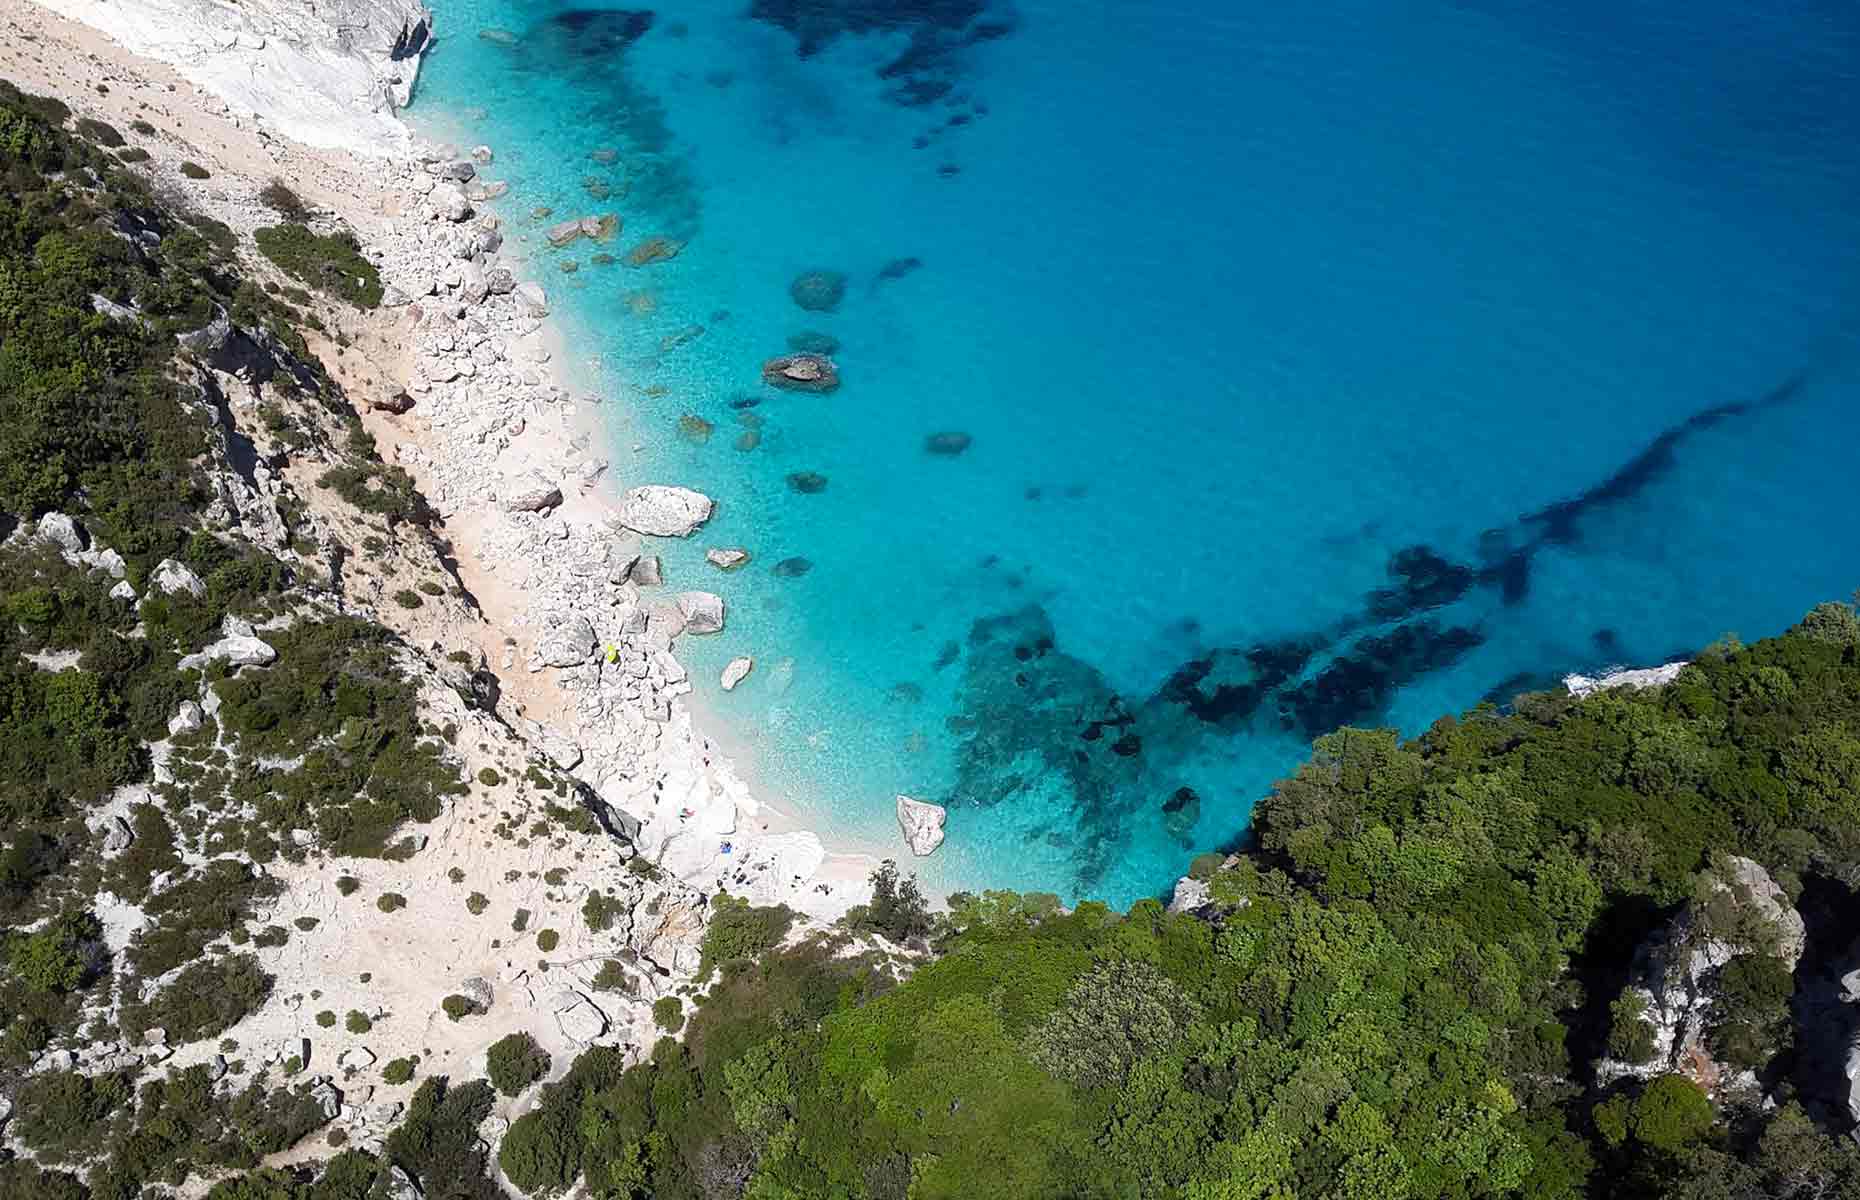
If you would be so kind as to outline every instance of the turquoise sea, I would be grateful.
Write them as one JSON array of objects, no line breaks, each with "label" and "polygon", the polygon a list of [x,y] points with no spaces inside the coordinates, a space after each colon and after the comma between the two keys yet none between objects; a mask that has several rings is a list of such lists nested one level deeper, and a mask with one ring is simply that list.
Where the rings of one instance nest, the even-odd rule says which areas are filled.
[{"label": "turquoise sea", "polygon": [[[1586,669],[1658,663],[1732,632],[1762,637],[1860,583],[1860,10],[1843,0],[1482,0],[1274,5],[1211,0],[704,0],[625,10],[547,0],[430,0],[439,24],[411,115],[432,136],[494,147],[504,214],[583,358],[598,357],[616,484],[687,483],[722,502],[706,531],[666,550],[669,582],[725,594],[728,630],[682,645],[713,721],[750,779],[829,836],[896,846],[896,792],[949,804],[949,842],[917,868],[933,891],[995,885],[1125,902],[1165,890],[1192,856],[1241,837],[1252,802],[1304,757],[1311,736],[1344,722],[1421,729],[1437,716]],[[762,362],[824,336],[842,382],[830,395],[780,391],[761,382]],[[608,211],[624,221],[613,243],[550,249],[541,231],[556,220]],[[675,258],[635,268],[625,255],[652,236],[683,243]],[[756,673],[727,695],[713,681],[734,654],[755,655]],[[702,561],[706,547],[742,545],[754,559],[728,576]]]}]

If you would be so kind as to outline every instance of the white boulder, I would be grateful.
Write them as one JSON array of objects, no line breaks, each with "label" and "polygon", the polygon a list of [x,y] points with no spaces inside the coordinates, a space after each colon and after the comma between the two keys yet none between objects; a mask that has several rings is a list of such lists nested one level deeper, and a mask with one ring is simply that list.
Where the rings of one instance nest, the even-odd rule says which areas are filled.
[{"label": "white boulder", "polygon": [[205,596],[206,588],[204,582],[188,567],[172,559],[162,559],[150,576],[150,582],[158,592],[168,595],[172,595],[184,592],[197,598]]},{"label": "white boulder", "polygon": [[684,632],[695,635],[719,633],[724,627],[724,603],[722,598],[713,593],[698,591],[688,591],[677,594],[676,603],[685,620]]},{"label": "white boulder", "polygon": [[687,537],[709,520],[715,504],[708,496],[687,488],[661,485],[648,485],[627,490],[622,499],[617,521],[624,527],[640,534],[664,537]]},{"label": "white boulder", "polygon": [[540,512],[561,505],[563,497],[557,482],[538,472],[528,472],[505,483],[501,493],[501,504],[507,512]]},{"label": "white boulder", "polygon": [[731,691],[750,674],[754,665],[754,658],[747,656],[739,656],[731,660],[722,671],[720,682],[724,691]]},{"label": "white boulder", "polygon": [[921,801],[901,794],[896,797],[896,816],[906,841],[913,854],[921,857],[929,855],[941,845],[945,837],[946,810],[943,806]]}]

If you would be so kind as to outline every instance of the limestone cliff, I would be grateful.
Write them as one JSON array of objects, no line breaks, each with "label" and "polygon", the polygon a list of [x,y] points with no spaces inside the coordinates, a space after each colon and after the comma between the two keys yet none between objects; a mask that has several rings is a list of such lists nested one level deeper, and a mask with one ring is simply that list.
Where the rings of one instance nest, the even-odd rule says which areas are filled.
[{"label": "limestone cliff", "polygon": [[323,0],[315,5],[288,0],[245,0],[238,4],[199,0],[42,0],[43,6],[98,29],[128,49],[174,66],[184,77],[218,97],[239,117],[308,145],[382,155],[404,145],[407,136],[393,111],[409,103],[421,57],[432,41],[432,14],[419,0]]}]

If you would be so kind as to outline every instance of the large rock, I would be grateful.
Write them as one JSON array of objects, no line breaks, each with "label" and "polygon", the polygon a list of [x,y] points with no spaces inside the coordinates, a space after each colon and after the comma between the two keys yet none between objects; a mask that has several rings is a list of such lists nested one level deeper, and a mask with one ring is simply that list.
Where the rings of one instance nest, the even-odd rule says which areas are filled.
[{"label": "large rock", "polygon": [[750,560],[749,552],[741,548],[730,547],[726,548],[713,547],[706,551],[706,560],[712,565],[724,571],[737,570]]},{"label": "large rock", "polygon": [[597,644],[597,636],[589,620],[577,613],[560,621],[539,639],[536,651],[536,660],[539,665],[558,668],[575,666],[584,663],[592,656]]},{"label": "large rock", "polygon": [[661,485],[648,485],[628,490],[622,498],[617,520],[623,527],[642,534],[664,537],[687,537],[709,520],[715,504],[707,495],[686,488]]},{"label": "large rock", "polygon": [[751,673],[754,665],[754,658],[747,656],[740,656],[732,659],[721,672],[720,683],[723,690],[731,691]]},{"label": "large rock", "polygon": [[223,638],[198,652],[181,658],[176,666],[184,670],[202,668],[211,662],[223,660],[235,668],[247,666],[265,666],[276,660],[277,652],[273,647],[254,636],[234,634]]},{"label": "large rock", "polygon": [[604,1013],[586,996],[571,989],[564,989],[555,995],[551,1003],[559,1029],[565,1038],[577,1046],[585,1047],[592,1044],[607,1031],[608,1021]]},{"label": "large rock", "polygon": [[945,836],[946,809],[942,806],[922,801],[901,794],[896,797],[896,815],[907,844],[915,856],[928,856],[941,845]]},{"label": "large rock", "polygon": [[698,591],[686,591],[676,596],[676,603],[685,620],[685,632],[696,635],[719,633],[724,628],[724,601],[714,593]]},{"label": "large rock", "polygon": [[1603,1081],[1631,1075],[1645,1077],[1671,1072],[1682,1073],[1713,1095],[1756,1082],[1753,1076],[1715,1060],[1706,1041],[1718,1000],[1718,976],[1725,965],[1740,954],[1771,954],[1793,973],[1806,948],[1806,925],[1786,894],[1763,867],[1747,857],[1725,856],[1706,874],[1701,893],[1637,951],[1627,991],[1637,997],[1652,1034],[1653,1056],[1643,1064],[1604,1059],[1596,1069]]},{"label": "large rock", "polygon": [[1189,876],[1179,878],[1173,890],[1168,910],[1172,915],[1195,911],[1208,905],[1211,899],[1210,887],[1206,882]]},{"label": "large rock", "polygon": [[172,559],[162,559],[150,575],[150,582],[155,589],[163,594],[172,595],[184,592],[197,598],[204,597],[206,590],[205,584],[192,570]]},{"label": "large rock", "polygon": [[538,318],[547,315],[548,309],[546,292],[540,285],[532,282],[521,282],[515,287],[514,294],[522,311],[528,316]]},{"label": "large rock", "polygon": [[840,382],[836,365],[824,356],[812,354],[795,354],[766,360],[762,368],[762,379],[766,384],[785,390],[813,393],[826,393],[836,390]]},{"label": "large rock", "polygon": [[563,499],[559,484],[554,480],[537,472],[529,472],[505,483],[501,491],[501,505],[508,512],[542,512],[560,505]]},{"label": "large rock", "polygon": [[37,525],[37,534],[39,538],[57,545],[64,553],[75,556],[83,552],[88,544],[82,527],[70,516],[59,512],[48,512],[41,517]]}]

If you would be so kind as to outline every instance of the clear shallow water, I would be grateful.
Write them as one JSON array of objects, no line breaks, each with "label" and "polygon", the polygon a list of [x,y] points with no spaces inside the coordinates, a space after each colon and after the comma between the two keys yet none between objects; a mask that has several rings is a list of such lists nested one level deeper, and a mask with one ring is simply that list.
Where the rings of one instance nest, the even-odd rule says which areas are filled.
[{"label": "clear shallow water", "polygon": [[[1020,3],[821,4],[799,35],[737,0],[670,5],[645,18],[562,3],[445,0],[414,116],[462,145],[488,141],[512,190],[500,205],[609,396],[615,483],[690,483],[723,500],[701,536],[664,550],[674,585],[715,587],[731,605],[726,633],[681,647],[749,776],[828,832],[892,845],[896,791],[951,804],[948,843],[916,866],[933,888],[1003,886],[1125,901],[1166,888],[1193,853],[1233,841],[1257,796],[1302,758],[1311,733],[1344,720],[1419,730],[1436,716],[1574,670],[1659,661],[1733,630],[1760,637],[1860,582],[1853,463],[1860,418],[1860,15],[1838,3],[1301,5]],[[843,386],[823,397],[761,386],[759,365],[804,329],[836,336]],[[550,250],[539,232],[554,220],[611,210],[626,224],[612,245]],[[797,308],[788,283],[814,267],[845,273],[846,295],[833,314]],[[655,234],[686,242],[677,259],[641,268],[593,263]],[[736,653],[756,656],[756,674],[728,696],[705,684]],[[729,577],[702,562],[704,548],[734,544],[756,557]],[[971,434],[960,457],[926,453],[927,434]],[[874,16],[877,31],[840,31],[819,12]],[[701,446],[677,432],[687,413],[716,426]],[[788,475],[826,475],[823,492],[797,493]],[[812,563],[798,578],[771,569],[792,556]]]}]

